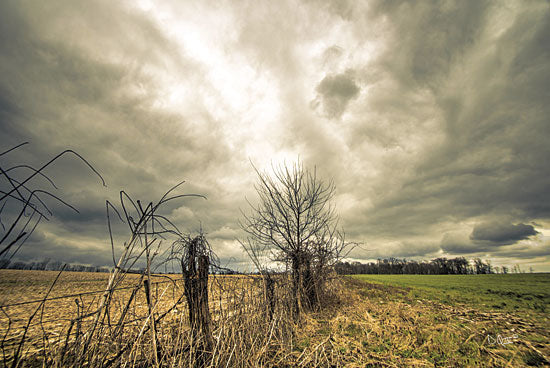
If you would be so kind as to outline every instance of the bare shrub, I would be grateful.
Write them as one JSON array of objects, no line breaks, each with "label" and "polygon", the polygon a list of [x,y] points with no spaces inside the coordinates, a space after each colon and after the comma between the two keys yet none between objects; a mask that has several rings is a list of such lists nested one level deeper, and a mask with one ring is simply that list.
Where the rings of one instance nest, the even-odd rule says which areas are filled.
[{"label": "bare shrub", "polygon": [[335,192],[333,181],[325,182],[317,177],[316,169],[309,171],[300,162],[291,166],[285,165],[273,168],[273,176],[263,173],[254,168],[258,176],[258,183],[255,187],[259,197],[259,202],[256,206],[249,202],[251,209],[249,214],[243,213],[243,220],[240,227],[249,235],[241,244],[265,279],[266,287],[271,283],[269,265],[280,263],[290,270],[292,288],[291,293],[294,297],[292,310],[296,319],[304,306],[309,309],[317,308],[320,301],[319,295],[322,291],[323,285],[330,268],[352,244],[346,243],[343,233],[337,231],[338,219],[331,201]]}]

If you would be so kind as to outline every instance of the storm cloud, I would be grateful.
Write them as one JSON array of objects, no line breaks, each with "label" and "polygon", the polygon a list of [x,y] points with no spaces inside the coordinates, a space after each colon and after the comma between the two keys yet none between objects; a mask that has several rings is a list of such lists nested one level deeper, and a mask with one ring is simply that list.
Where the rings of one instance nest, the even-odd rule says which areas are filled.
[{"label": "storm cloud", "polygon": [[336,75],[328,75],[320,82],[316,89],[320,96],[321,101],[325,114],[330,118],[337,118],[341,116],[345,110],[349,101],[357,96],[360,90],[353,80],[352,77],[345,74],[338,74]]},{"label": "storm cloud", "polygon": [[[107,187],[80,161],[66,156],[47,170],[59,189],[53,191],[79,209],[80,215],[52,202],[54,217],[41,225],[19,254],[22,259],[54,258],[103,265],[111,259],[105,216],[105,199],[116,202],[121,189],[146,202],[156,200],[174,184],[186,180],[180,192],[204,194],[208,199],[185,199],[164,209],[182,230],[193,232],[203,228],[224,264],[245,269],[250,265],[235,239],[241,235],[237,221],[248,200],[255,202],[253,165],[269,172],[271,165],[301,159],[326,179],[333,178],[337,187],[336,206],[349,239],[363,243],[349,258],[364,261],[381,257],[424,258],[459,255],[489,258],[495,264],[531,264],[538,271],[550,271],[550,174],[546,166],[550,159],[550,48],[550,6],[547,1],[463,2],[349,1],[261,2],[96,1],[83,4],[60,0],[46,2],[8,0],[0,4],[0,151],[27,140],[31,144],[0,158],[2,168],[21,163],[38,166],[68,147],[76,150],[100,171],[107,183]],[[124,242],[125,228],[120,224],[118,242]]]},{"label": "storm cloud", "polygon": [[539,234],[532,225],[520,224],[512,225],[514,224],[501,223],[495,222],[497,223],[486,223],[478,225],[473,230],[469,238],[475,242],[488,242],[498,244],[512,244],[518,241],[528,239],[529,237]]}]

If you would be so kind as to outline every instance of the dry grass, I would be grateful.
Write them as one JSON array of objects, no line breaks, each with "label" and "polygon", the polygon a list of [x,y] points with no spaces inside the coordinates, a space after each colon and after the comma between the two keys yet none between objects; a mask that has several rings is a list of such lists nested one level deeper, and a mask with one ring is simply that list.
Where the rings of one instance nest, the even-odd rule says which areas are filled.
[{"label": "dry grass", "polygon": [[[35,303],[2,308],[5,313],[0,318],[0,333],[4,338],[2,342],[3,364],[10,365],[24,333],[25,337],[21,356],[23,365],[36,365],[79,366],[83,364],[94,366],[113,365],[135,366],[148,365],[152,362],[151,337],[147,332],[148,309],[144,290],[131,287],[139,284],[140,275],[128,274],[118,287],[127,289],[114,292],[108,304],[106,316],[99,325],[101,339],[95,336],[89,349],[104,358],[90,363],[85,356],[87,351],[79,351],[79,345],[94,333],[92,329],[96,309],[100,301],[101,292],[107,283],[109,274],[82,273],[71,272],[62,274],[49,296],[54,298],[62,295],[96,291],[100,293],[50,300],[42,305],[28,327],[29,316],[33,315],[39,305]],[[292,336],[293,325],[286,322],[291,319],[283,302],[287,297],[280,291],[278,307],[273,320],[266,318],[261,279],[255,277],[218,276],[210,278],[210,311],[212,316],[214,351],[209,353],[204,365],[227,366],[263,366],[273,346],[284,346],[288,336]],[[200,345],[191,334],[183,291],[182,275],[153,276],[153,282],[163,282],[152,287],[153,315],[158,322],[156,335],[160,358],[163,366],[196,366]],[[16,303],[39,299],[45,295],[58,272],[1,270],[0,275],[1,305]],[[118,323],[126,306],[130,306],[120,327]]]},{"label": "dry grass", "polygon": [[[102,273],[63,272],[48,297],[57,298],[66,295],[94,292],[94,294],[76,295],[72,297],[56,299],[45,302],[29,326],[26,337],[27,345],[26,354],[36,354],[44,349],[44,338],[50,344],[54,345],[63,340],[71,321],[78,315],[87,314],[92,311],[107,283],[110,274]],[[59,271],[0,270],[0,305],[8,305],[36,300],[40,300],[47,292]],[[6,336],[3,347],[8,350],[19,343],[28,319],[38,307],[39,303],[30,303],[2,308],[3,312],[0,316],[0,336]],[[182,292],[182,282],[166,282],[166,277],[157,277],[155,281],[164,282],[153,286],[153,294],[166,293],[156,309],[160,313],[164,313],[176,302]],[[139,275],[128,274],[126,279],[119,285],[120,291],[115,292],[110,315],[110,320],[117,320],[120,316],[120,312],[131,296],[133,290],[132,286],[139,280]],[[132,309],[130,313],[133,319],[141,319],[147,316],[145,295],[142,290],[136,294]],[[91,316],[80,321],[81,328],[86,328],[92,321]]]},{"label": "dry grass", "polygon": [[[299,336],[292,353],[287,356],[285,364],[289,366],[396,367],[412,366],[419,367],[523,367],[530,365],[550,364],[547,360],[550,351],[548,326],[543,326],[504,312],[488,313],[465,307],[454,307],[428,300],[410,300],[406,289],[364,283],[356,280],[346,279],[339,295],[340,304],[316,314],[310,314],[300,329]],[[518,339],[507,345],[491,344],[486,335],[498,336],[518,335]]]},{"label": "dry grass", "polygon": [[[322,311],[304,314],[298,325],[294,324],[285,301],[285,287],[278,287],[277,304],[273,320],[266,317],[259,278],[224,276],[211,280],[211,298],[213,350],[206,354],[198,348],[202,345],[190,334],[184,302],[157,325],[160,367],[193,367],[199,365],[221,367],[308,367],[323,366],[346,367],[426,367],[522,367],[530,365],[544,365],[550,350],[547,327],[505,312],[488,313],[463,306],[450,306],[431,300],[412,300],[406,289],[366,283],[349,279],[331,281]],[[32,338],[26,345],[25,358],[19,366],[37,366],[43,363],[60,366],[105,366],[111,361],[113,366],[152,366],[151,334],[146,333],[148,324],[144,320],[131,322],[135,316],[147,317],[143,289],[134,300],[136,305],[122,333],[109,335],[111,328],[104,326],[105,337],[90,347],[103,358],[93,361],[78,359],[84,356],[76,344],[69,344],[64,359],[60,359],[70,319],[75,318],[76,302],[61,299],[46,303],[43,316],[58,320],[49,326],[45,323],[29,333]],[[33,297],[25,294],[33,290],[34,298],[42,296],[54,274],[41,271],[1,271],[0,292],[4,302]],[[103,289],[108,274],[66,273],[60,278],[58,290],[51,294]],[[181,289],[165,290],[159,284],[158,295],[153,288],[154,301],[160,300],[154,315],[161,316],[163,308],[169,308],[181,294]],[[115,297],[110,307],[114,316],[119,315],[123,302],[128,300],[131,290],[125,290]],[[517,334],[519,338],[509,345],[490,344],[486,335],[505,336]],[[24,321],[31,309],[16,309],[17,317]],[[134,284],[138,275],[128,275],[128,285]],[[177,284],[167,283],[163,287],[177,288]],[[80,328],[85,332],[88,327],[84,322]],[[10,357],[5,357],[4,364],[8,365]],[[44,344],[44,333],[48,338],[48,344]],[[98,301],[85,301],[91,305]],[[127,344],[128,348],[119,354]]]}]

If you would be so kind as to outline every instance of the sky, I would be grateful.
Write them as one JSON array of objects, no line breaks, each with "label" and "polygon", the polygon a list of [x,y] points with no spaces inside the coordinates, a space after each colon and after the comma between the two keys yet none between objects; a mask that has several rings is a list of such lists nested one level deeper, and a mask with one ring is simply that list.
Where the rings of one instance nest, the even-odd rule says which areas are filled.
[{"label": "sky", "polygon": [[[200,193],[208,199],[188,198],[173,202],[164,212],[183,231],[194,233],[202,228],[223,265],[244,270],[252,266],[236,240],[243,235],[237,222],[257,198],[253,185],[257,179],[252,165],[269,173],[273,166],[300,160],[309,168],[316,167],[320,177],[336,184],[335,206],[348,239],[362,244],[348,255],[348,260],[364,262],[387,257],[422,259],[459,256],[488,259],[496,266],[518,264],[523,268],[550,272],[550,14],[548,1],[275,1],[62,1],[5,0],[0,3],[0,152],[27,140],[29,144],[0,157],[1,168],[22,164],[39,166],[64,149],[73,149],[86,158],[104,177],[107,187],[79,160],[67,154],[46,170],[58,188],[37,177],[31,184],[51,191],[80,210],[78,214],[50,199],[53,217],[41,223],[16,256],[23,260],[38,260],[47,257],[73,263],[113,265],[104,211],[106,198],[116,204],[121,189],[146,203],[158,200],[173,184],[186,180],[177,193]],[[117,252],[127,235],[123,226],[115,225]],[[4,223],[12,213],[9,202],[3,213]]]}]

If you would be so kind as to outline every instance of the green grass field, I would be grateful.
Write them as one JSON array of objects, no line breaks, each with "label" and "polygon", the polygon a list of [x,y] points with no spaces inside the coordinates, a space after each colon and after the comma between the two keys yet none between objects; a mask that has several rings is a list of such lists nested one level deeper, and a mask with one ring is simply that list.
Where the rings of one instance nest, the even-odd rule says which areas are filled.
[{"label": "green grass field", "polygon": [[528,274],[454,275],[355,275],[354,278],[367,282],[404,287],[412,298],[427,298],[452,305],[459,304],[464,304],[484,310],[500,310],[532,313],[540,317],[547,316],[550,311],[550,274]]}]

